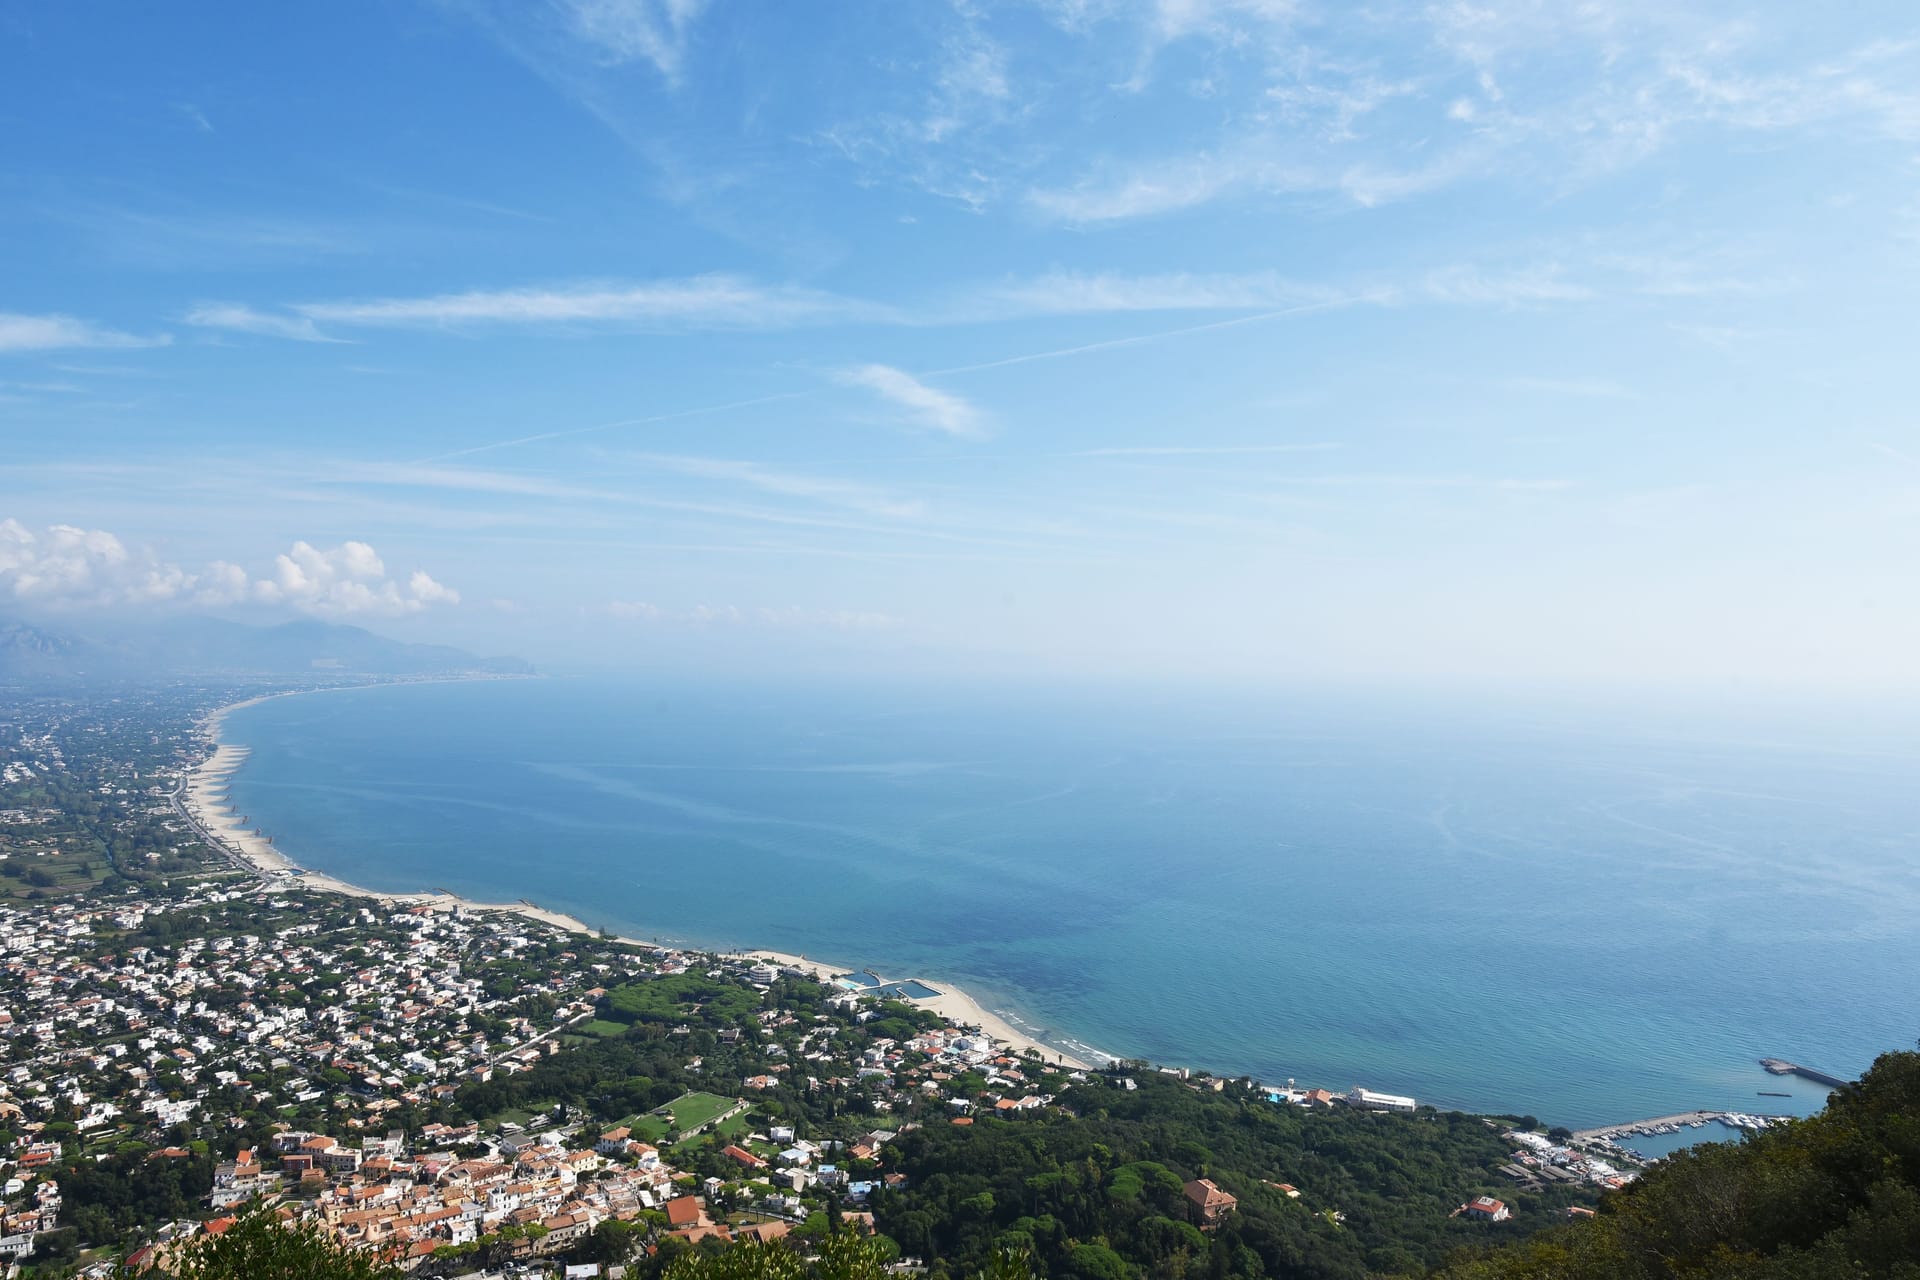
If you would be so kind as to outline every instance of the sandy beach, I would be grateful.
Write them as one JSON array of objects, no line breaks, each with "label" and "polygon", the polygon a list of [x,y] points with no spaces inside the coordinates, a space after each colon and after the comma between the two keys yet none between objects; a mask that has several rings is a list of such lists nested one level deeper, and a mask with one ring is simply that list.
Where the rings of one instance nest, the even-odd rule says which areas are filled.
[{"label": "sandy beach", "polygon": [[[513,913],[572,933],[599,932],[577,918],[527,902],[481,903],[442,891],[399,894],[378,892],[300,866],[230,804],[226,792],[229,781],[246,763],[249,748],[219,740],[227,715],[275,697],[296,696],[303,691],[263,695],[225,706],[210,714],[201,726],[215,749],[191,771],[178,802],[184,814],[242,867],[268,882],[285,881],[306,889],[442,911]],[[924,981],[942,994],[909,1001],[938,1014],[955,1025],[976,1027],[991,1039],[1019,1052],[1031,1051],[1067,1067],[1089,1070],[1090,1064],[1081,1057],[1035,1038],[986,1008],[955,984],[927,977]],[[822,981],[857,970],[857,966],[832,964],[770,949],[733,953],[799,969]],[[645,948],[655,944],[621,936],[616,940]]]},{"label": "sandy beach", "polygon": [[[1016,1051],[1031,1051],[1061,1065],[1081,1069],[1091,1069],[1090,1064],[1074,1054],[1026,1034],[1004,1018],[984,1007],[956,984],[933,978],[916,979],[942,993],[936,996],[921,998],[904,997],[911,1003],[936,1013],[955,1025],[977,1027],[992,1040],[1006,1044]],[[767,950],[751,950],[737,954],[745,958],[758,959],[805,971],[824,982],[838,975],[858,972],[858,966],[828,963],[793,954]]]}]

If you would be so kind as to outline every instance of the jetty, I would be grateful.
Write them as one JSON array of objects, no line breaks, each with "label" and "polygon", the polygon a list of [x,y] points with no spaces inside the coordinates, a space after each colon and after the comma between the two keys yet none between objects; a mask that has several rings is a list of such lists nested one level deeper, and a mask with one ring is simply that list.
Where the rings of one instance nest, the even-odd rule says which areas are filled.
[{"label": "jetty", "polygon": [[1769,1073],[1777,1075],[1796,1075],[1827,1087],[1837,1089],[1850,1087],[1854,1082],[1842,1079],[1825,1072],[1776,1058],[1763,1058],[1758,1061]]}]

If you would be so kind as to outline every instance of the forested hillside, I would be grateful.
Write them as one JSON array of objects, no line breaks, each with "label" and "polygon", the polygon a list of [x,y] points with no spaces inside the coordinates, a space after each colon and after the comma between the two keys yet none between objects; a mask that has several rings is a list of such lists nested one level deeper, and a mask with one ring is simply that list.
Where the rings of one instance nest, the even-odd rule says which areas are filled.
[{"label": "forested hillside", "polygon": [[1920,1053],[1884,1054],[1855,1088],[1836,1093],[1820,1116],[1751,1136],[1740,1144],[1710,1144],[1669,1158],[1625,1191],[1608,1195],[1595,1219],[1549,1232],[1502,1251],[1456,1263],[1439,1274],[1446,1280],[1829,1280],[1863,1277],[1920,1278]]},{"label": "forested hillside", "polygon": [[[1569,1190],[1522,1196],[1494,1169],[1509,1158],[1510,1145],[1495,1127],[1474,1116],[1426,1111],[1410,1116],[1278,1106],[1234,1086],[1218,1093],[1145,1071],[1130,1091],[1102,1078],[1068,1090],[1059,1100],[1069,1113],[957,1126],[934,1124],[900,1137],[896,1162],[909,1184],[877,1201],[878,1226],[909,1254],[929,1259],[935,1276],[977,1271],[1000,1246],[1027,1249],[1038,1274],[1103,1280],[1129,1276],[1361,1277],[1371,1273],[1418,1273],[1460,1247],[1533,1231],[1569,1203],[1592,1203],[1591,1193]],[[1218,1228],[1204,1233],[1190,1223],[1182,1183],[1207,1177],[1238,1199],[1237,1209]],[[1484,1191],[1500,1195],[1518,1209],[1513,1222],[1487,1225],[1448,1216],[1465,1200]]]}]

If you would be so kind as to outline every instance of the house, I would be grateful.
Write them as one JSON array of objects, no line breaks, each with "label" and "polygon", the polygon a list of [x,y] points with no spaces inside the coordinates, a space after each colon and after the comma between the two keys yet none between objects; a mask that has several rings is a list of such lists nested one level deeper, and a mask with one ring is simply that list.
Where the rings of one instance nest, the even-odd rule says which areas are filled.
[{"label": "house", "polygon": [[790,1224],[780,1221],[746,1225],[735,1230],[736,1239],[752,1239],[762,1244],[768,1244],[789,1234],[791,1230]]},{"label": "house", "polygon": [[1459,1212],[1467,1217],[1486,1222],[1498,1222],[1508,1220],[1511,1216],[1510,1210],[1502,1201],[1492,1197],[1482,1195],[1462,1206]]},{"label": "house", "polygon": [[730,1144],[723,1149],[721,1154],[749,1169],[757,1169],[765,1167],[766,1162],[756,1155],[735,1144]]},{"label": "house", "polygon": [[1209,1179],[1198,1179],[1184,1184],[1184,1191],[1194,1223],[1204,1229],[1210,1229],[1216,1226],[1237,1207],[1237,1199],[1220,1188]]},{"label": "house", "polygon": [[689,1195],[679,1197],[667,1202],[664,1207],[668,1218],[669,1228],[676,1231],[684,1229],[707,1225],[703,1207],[697,1197]]},{"label": "house", "polygon": [[620,1126],[603,1133],[596,1144],[596,1151],[603,1155],[615,1155],[624,1154],[631,1135],[631,1129],[627,1126]]}]

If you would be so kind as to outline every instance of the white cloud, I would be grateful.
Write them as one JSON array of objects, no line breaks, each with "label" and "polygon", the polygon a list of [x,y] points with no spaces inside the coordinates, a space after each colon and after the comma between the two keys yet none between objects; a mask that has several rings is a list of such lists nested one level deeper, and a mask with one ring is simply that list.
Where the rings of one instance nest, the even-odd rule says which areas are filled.
[{"label": "white cloud", "polygon": [[220,559],[197,573],[162,560],[146,550],[130,548],[111,532],[57,524],[37,533],[12,518],[0,519],[0,594],[24,603],[76,607],[171,604],[204,607],[227,607],[251,602],[289,607],[315,616],[397,616],[421,612],[432,606],[458,604],[460,594],[418,569],[402,584],[388,577],[382,560],[370,545],[353,540],[323,551],[301,540],[277,559],[271,576],[255,579],[242,566]]},{"label": "white cloud", "polygon": [[395,616],[418,613],[435,604],[458,604],[459,594],[420,570],[412,573],[404,587],[387,576],[384,564],[371,545],[352,540],[325,551],[298,540],[288,552],[277,557],[274,574],[253,584],[253,598],[269,604],[285,604],[318,616],[380,615]]},{"label": "white cloud", "polygon": [[242,566],[224,561],[215,561],[199,581],[193,596],[195,603],[216,607],[221,607],[245,602],[251,591],[250,577]]},{"label": "white cloud", "polygon": [[972,405],[960,397],[926,385],[910,374],[887,365],[869,364],[841,371],[836,377],[844,385],[866,388],[903,411],[917,425],[962,437],[977,437],[984,434],[983,415]]},{"label": "white cloud", "polygon": [[12,518],[0,520],[0,591],[26,603],[59,602],[112,603],[169,599],[180,589],[182,575],[177,568],[134,555],[113,533],[57,524],[36,534]]},{"label": "white cloud", "polygon": [[62,314],[33,315],[18,313],[0,312],[0,352],[88,348],[137,348],[163,346],[171,342],[170,335],[139,336],[101,327],[90,322]]},{"label": "white cloud", "polygon": [[243,304],[227,303],[203,303],[193,308],[182,318],[186,324],[202,327],[225,329],[299,341],[326,343],[346,341],[323,334],[310,317],[263,312]]}]

